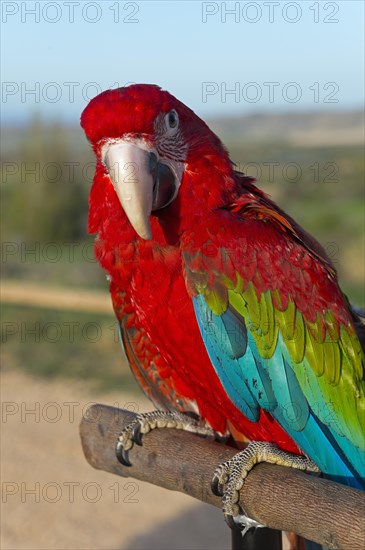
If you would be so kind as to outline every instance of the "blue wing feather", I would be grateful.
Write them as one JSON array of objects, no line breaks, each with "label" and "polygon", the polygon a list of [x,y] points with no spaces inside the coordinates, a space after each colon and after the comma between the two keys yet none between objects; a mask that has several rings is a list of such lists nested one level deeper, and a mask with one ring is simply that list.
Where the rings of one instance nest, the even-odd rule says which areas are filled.
[{"label": "blue wing feather", "polygon": [[245,416],[254,422],[258,420],[261,407],[269,412],[304,452],[315,461],[321,470],[333,479],[357,488],[365,488],[364,476],[365,464],[365,454],[354,446],[350,441],[322,422],[311,408],[301,389],[290,363],[290,356],[281,336],[279,334],[274,354],[268,359],[261,357],[253,337],[245,325],[244,319],[233,313],[229,308],[221,315],[215,315],[208,306],[203,296],[199,295],[193,298],[194,307],[201,334],[210,358],[225,390],[232,401],[242,412]]},{"label": "blue wing feather", "polygon": [[222,384],[231,400],[240,411],[251,421],[256,422],[259,417],[259,405],[257,401],[246,384],[242,372],[232,354],[232,349],[229,338],[226,333],[224,324],[220,316],[215,316],[207,306],[204,299],[199,295],[194,301],[194,307],[199,327],[209,356],[215,369],[218,373]]}]

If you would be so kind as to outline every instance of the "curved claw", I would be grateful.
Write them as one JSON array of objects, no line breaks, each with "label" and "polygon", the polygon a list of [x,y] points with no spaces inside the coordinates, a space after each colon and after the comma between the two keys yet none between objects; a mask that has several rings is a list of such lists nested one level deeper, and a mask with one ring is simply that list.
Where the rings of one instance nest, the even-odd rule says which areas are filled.
[{"label": "curved claw", "polygon": [[235,521],[233,516],[229,514],[225,514],[224,517],[226,522],[228,526],[231,530],[242,530],[242,526]]},{"label": "curved claw", "polygon": [[[230,514],[224,514],[225,520],[228,526],[232,530],[239,530],[243,538],[251,529],[261,528],[265,526],[244,515],[233,516]],[[240,514],[242,510],[240,507]]]},{"label": "curved claw", "polygon": [[142,439],[141,426],[139,422],[134,428],[132,434],[132,438],[133,442],[140,446],[142,446]]},{"label": "curved claw", "polygon": [[116,456],[118,460],[122,465],[130,467],[132,465],[129,459],[129,451],[125,451],[123,446],[121,442],[119,441],[118,440],[116,447]]},{"label": "curved claw", "polygon": [[214,495],[221,497],[223,496],[224,492],[224,487],[219,481],[219,479],[217,475],[214,475],[212,480],[211,483],[211,489]]}]

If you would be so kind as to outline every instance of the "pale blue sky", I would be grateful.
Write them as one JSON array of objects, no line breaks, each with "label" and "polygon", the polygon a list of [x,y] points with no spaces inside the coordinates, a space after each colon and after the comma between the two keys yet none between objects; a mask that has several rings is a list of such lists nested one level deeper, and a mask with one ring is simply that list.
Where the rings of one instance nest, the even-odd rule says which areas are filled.
[{"label": "pale blue sky", "polygon": [[[130,82],[146,82],[159,84],[170,91],[203,116],[214,116],[269,111],[361,108],[364,95],[364,5],[362,1],[235,2],[163,1],[148,0],[131,2],[101,1],[15,2],[2,0],[2,102],[3,120],[26,120],[37,110],[45,118],[77,121],[87,101],[101,89]],[[225,89],[236,89],[236,94],[225,95]],[[236,14],[223,13],[235,7]],[[26,92],[35,89],[35,95]]]}]

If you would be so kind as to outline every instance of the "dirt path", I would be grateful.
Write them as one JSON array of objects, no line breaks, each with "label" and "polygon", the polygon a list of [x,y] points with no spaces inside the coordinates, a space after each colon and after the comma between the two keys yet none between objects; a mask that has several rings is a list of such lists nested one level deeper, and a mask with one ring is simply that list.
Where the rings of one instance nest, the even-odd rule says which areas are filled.
[{"label": "dirt path", "polygon": [[91,468],[83,457],[78,434],[78,423],[84,408],[88,403],[97,401],[121,407],[139,407],[139,411],[152,408],[147,400],[134,403],[135,396],[119,393],[103,395],[93,395],[82,382],[66,381],[49,382],[20,373],[5,371],[2,377],[1,395],[2,401],[2,430],[1,473],[2,481],[1,528],[1,548],[5,550],[82,549],[95,550],[124,549],[195,550],[207,548],[214,550],[228,548],[230,539],[220,511],[204,505],[186,496],[131,479],[123,479]]},{"label": "dirt path", "polygon": [[73,311],[88,311],[98,313],[105,313],[113,315],[113,313],[110,296],[107,287],[104,291],[76,289],[68,289],[60,287],[49,287],[32,283],[16,281],[2,280],[0,289],[1,301],[7,303],[40,307],[44,308],[59,309]]}]

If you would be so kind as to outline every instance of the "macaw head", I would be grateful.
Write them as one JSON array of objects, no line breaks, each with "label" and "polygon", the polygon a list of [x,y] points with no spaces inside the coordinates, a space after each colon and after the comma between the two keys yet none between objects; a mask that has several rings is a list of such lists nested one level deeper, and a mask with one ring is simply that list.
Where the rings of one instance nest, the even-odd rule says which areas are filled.
[{"label": "macaw head", "polygon": [[[141,239],[152,239],[151,217],[158,218],[165,215],[166,211],[183,203],[193,211],[209,204],[216,205],[222,192],[222,182],[213,184],[218,171],[224,173],[231,170],[231,164],[227,152],[218,138],[196,114],[173,96],[155,85],[137,84],[128,87],[105,91],[90,101],[81,116],[81,124],[95,152],[100,169],[108,179],[130,223]],[[202,177],[193,179],[187,176],[199,173]]]}]

